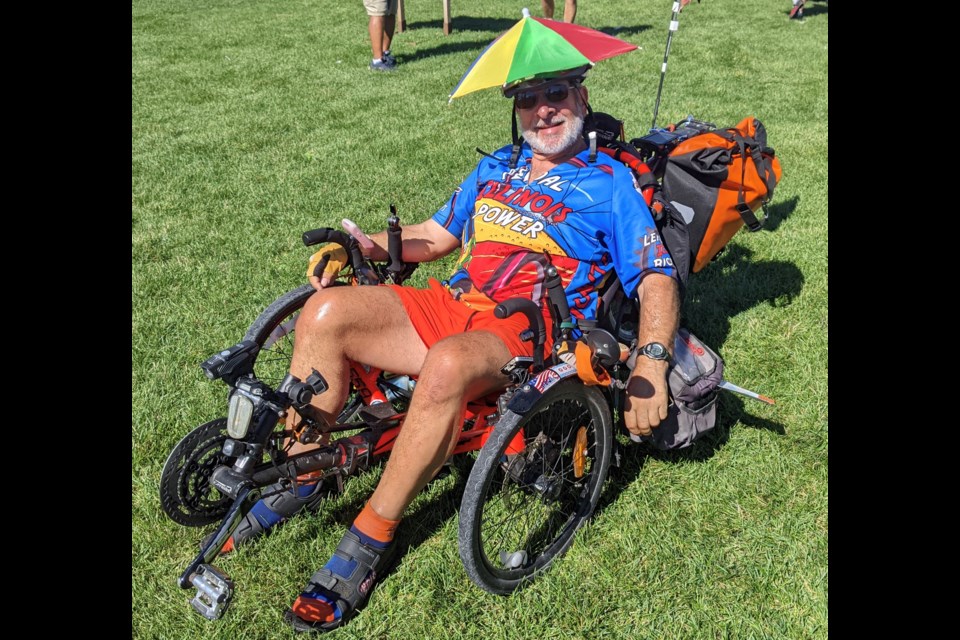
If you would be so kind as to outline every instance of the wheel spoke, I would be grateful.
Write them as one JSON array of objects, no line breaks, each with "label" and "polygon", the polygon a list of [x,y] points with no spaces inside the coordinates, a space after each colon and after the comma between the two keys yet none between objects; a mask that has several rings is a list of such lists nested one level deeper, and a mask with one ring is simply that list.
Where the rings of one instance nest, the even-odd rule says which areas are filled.
[{"label": "wheel spoke", "polygon": [[[500,450],[498,459],[488,471],[490,477],[478,508],[477,536],[480,584],[489,590],[504,592],[499,584],[504,581],[517,584],[549,564],[553,557],[567,547],[575,530],[591,512],[603,480],[597,473],[597,455],[608,455],[606,448],[597,450],[598,428],[609,428],[609,420],[603,422],[597,412],[605,409],[591,405],[581,387],[567,385],[567,391],[530,413],[517,424],[513,433],[522,425],[525,435],[524,450],[505,461],[504,450]],[[573,460],[577,432],[582,428],[586,429],[587,440],[582,477],[575,478]],[[503,440],[511,441],[512,433]]]}]

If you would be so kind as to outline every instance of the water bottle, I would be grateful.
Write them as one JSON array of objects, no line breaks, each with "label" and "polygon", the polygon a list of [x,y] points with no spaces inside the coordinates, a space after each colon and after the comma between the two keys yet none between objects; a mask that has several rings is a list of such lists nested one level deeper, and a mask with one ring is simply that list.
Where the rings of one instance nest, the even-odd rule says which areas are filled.
[{"label": "water bottle", "polygon": [[406,375],[401,375],[384,380],[388,383],[384,391],[387,397],[392,402],[398,400],[409,400],[416,383],[417,382]]}]

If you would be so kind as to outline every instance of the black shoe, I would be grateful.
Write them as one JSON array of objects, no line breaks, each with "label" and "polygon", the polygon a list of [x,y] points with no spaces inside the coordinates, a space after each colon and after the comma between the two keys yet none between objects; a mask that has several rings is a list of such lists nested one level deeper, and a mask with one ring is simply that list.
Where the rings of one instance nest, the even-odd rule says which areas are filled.
[{"label": "black shoe", "polygon": [[[295,497],[291,488],[278,482],[263,489],[263,495],[267,496],[254,504],[222,548],[220,553],[229,553],[238,545],[257,537],[306,508],[313,508],[320,502],[321,492],[317,490],[316,482],[299,484],[297,493],[300,497]],[[215,531],[206,536],[201,543],[201,548],[205,547],[216,533]]]},{"label": "black shoe", "polygon": [[[297,632],[321,632],[333,630],[347,621],[361,608],[365,605],[373,588],[390,567],[396,552],[396,541],[391,542],[385,549],[364,544],[357,535],[348,530],[339,543],[330,562],[315,572],[292,606],[285,614],[285,619]],[[316,614],[317,610],[325,610],[331,606],[339,610],[339,617],[329,622],[311,621],[298,617],[297,612],[303,615]]]}]

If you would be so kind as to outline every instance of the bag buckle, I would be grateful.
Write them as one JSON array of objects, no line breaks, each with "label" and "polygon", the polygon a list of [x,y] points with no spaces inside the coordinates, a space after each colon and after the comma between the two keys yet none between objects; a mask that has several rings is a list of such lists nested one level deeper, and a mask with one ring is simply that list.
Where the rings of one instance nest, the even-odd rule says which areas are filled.
[{"label": "bag buckle", "polygon": [[750,231],[755,232],[761,229],[763,225],[762,221],[759,221],[751,209],[745,202],[741,202],[736,205],[736,209]]}]

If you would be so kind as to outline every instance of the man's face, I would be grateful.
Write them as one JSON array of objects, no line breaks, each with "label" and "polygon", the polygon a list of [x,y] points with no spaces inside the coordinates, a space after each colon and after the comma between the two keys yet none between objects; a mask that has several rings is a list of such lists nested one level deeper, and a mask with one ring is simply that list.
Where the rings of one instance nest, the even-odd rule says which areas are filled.
[{"label": "man's face", "polygon": [[533,150],[545,155],[554,155],[570,149],[580,140],[587,97],[586,87],[572,86],[567,80],[559,80],[531,89],[525,89],[516,94],[514,98],[523,136]]}]

